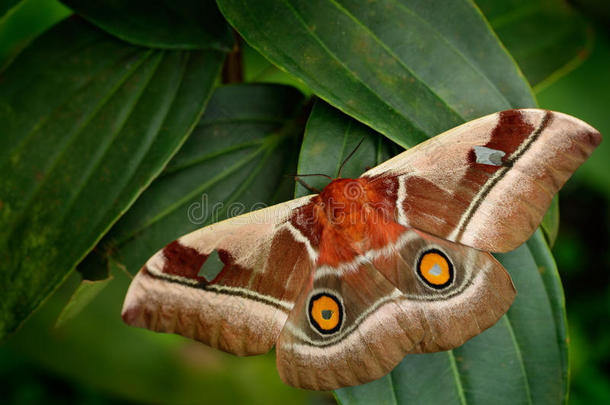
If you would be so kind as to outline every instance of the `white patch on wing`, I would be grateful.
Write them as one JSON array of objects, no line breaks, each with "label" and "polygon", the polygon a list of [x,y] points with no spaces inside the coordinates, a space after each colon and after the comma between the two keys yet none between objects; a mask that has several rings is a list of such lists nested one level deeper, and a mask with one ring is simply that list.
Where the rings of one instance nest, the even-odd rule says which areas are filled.
[{"label": "white patch on wing", "polygon": [[[495,172],[489,180],[483,185],[466,210],[462,215],[458,225],[446,239],[457,242],[463,241],[467,228],[474,223],[477,222],[477,218],[471,217],[474,213],[472,211],[479,208],[479,199],[497,185],[496,183],[501,180],[508,173],[510,173],[509,167],[503,167]],[[528,114],[528,110],[522,110],[522,118],[534,127],[534,128],[527,136],[518,147],[507,159],[514,160],[514,158],[524,153],[531,145],[535,141],[537,136],[542,135],[545,129],[547,114],[552,114],[541,110],[533,110],[534,114]],[[512,173],[515,174],[518,172],[514,171]],[[467,219],[470,222],[466,223]],[[490,198],[489,194],[487,197]]]},{"label": "white patch on wing", "polygon": [[477,146],[479,145],[473,147],[474,152],[476,157],[476,163],[495,166],[502,166],[502,158],[507,154],[503,151],[494,149],[483,146]]}]

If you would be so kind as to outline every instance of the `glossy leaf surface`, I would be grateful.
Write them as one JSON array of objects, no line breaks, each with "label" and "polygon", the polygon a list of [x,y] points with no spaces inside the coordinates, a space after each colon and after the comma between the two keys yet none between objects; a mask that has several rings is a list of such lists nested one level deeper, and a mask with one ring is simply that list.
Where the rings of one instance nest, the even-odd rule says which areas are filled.
[{"label": "glossy leaf surface", "polygon": [[484,18],[471,2],[464,0],[437,1],[433,8],[428,0],[377,0],[364,3],[351,0],[291,0],[273,1],[218,0],[221,11],[247,42],[275,64],[300,79],[319,96],[346,113],[382,133],[403,147],[410,146],[467,120],[511,107],[532,107],[534,103],[527,84],[510,58],[489,28]]},{"label": "glossy leaf surface", "polygon": [[[529,81],[537,92],[575,68],[587,58],[591,49],[593,36],[591,28],[570,5],[561,0],[516,0],[499,2],[494,0],[478,0],[476,2],[507,50],[516,61]],[[307,86],[290,75],[279,70],[246,45],[245,52],[246,81],[259,81],[288,83],[307,90]]]},{"label": "glossy leaf surface", "polygon": [[92,281],[93,280],[82,280],[59,315],[55,324],[58,329],[69,323],[81,313],[112,281],[113,277],[108,277],[104,279]]},{"label": "glossy leaf surface", "polygon": [[[403,149],[370,128],[351,118],[324,102],[319,100],[315,104],[306,126],[305,134],[299,157],[298,174],[323,174],[334,178],[338,176],[340,167],[347,157],[355,150],[354,154],[349,158],[342,169],[341,176],[345,178],[352,178],[357,177],[369,168],[377,165],[399,153]],[[309,186],[322,190],[330,180],[322,176],[302,177]],[[303,186],[298,183],[295,193],[295,197],[300,197],[311,193]]]},{"label": "glossy leaf surface", "polygon": [[3,135],[0,140],[0,255],[2,270],[0,274],[0,337],[14,330],[59,284],[166,164],[188,135],[201,115],[223,61],[223,54],[217,51],[193,52],[157,51],[131,46],[108,35],[78,18],[73,18],[58,25],[31,44],[0,76],[0,120],[3,124]]},{"label": "glossy leaf surface", "polygon": [[84,0],[61,0],[65,4],[77,13],[109,33],[133,44],[157,48],[172,49],[216,49],[224,51],[230,51],[233,45],[233,39],[228,26],[218,11],[214,0],[131,0],[127,1],[101,0],[92,1]]},{"label": "glossy leaf surface", "polygon": [[4,2],[4,6],[9,6],[10,4],[15,3],[0,19],[0,70],[2,70],[21,50],[27,46],[30,41],[72,13],[72,12],[57,0],[23,0],[16,2],[8,0]]}]

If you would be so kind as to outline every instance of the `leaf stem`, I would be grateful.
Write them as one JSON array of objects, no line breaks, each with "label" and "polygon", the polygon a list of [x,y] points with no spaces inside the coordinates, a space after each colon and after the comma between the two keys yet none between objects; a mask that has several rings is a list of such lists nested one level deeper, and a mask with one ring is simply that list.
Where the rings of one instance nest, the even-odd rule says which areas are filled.
[{"label": "leaf stem", "polygon": [[222,84],[241,83],[244,81],[243,62],[243,53],[242,40],[239,34],[233,29],[233,33],[235,40],[235,44],[232,51],[228,54],[223,66],[222,75]]}]

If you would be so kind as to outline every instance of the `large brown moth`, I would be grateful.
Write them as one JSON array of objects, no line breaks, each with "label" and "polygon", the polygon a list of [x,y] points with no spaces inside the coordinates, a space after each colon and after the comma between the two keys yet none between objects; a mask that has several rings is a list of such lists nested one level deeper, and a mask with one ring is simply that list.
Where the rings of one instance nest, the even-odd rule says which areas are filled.
[{"label": "large brown moth", "polygon": [[509,275],[489,252],[508,252],[526,241],[539,225],[554,195],[601,141],[601,134],[589,125],[565,114],[536,109],[507,110],[463,124],[398,155],[354,179],[336,178],[318,194],[307,196],[210,225],[173,241],[148,260],[131,283],[123,308],[123,320],[130,325],[183,335],[236,355],[263,354],[276,345],[278,371],[284,382],[301,388],[325,390],[365,383],[387,374],[408,354],[451,350],[493,325],[508,309],[516,294]]}]

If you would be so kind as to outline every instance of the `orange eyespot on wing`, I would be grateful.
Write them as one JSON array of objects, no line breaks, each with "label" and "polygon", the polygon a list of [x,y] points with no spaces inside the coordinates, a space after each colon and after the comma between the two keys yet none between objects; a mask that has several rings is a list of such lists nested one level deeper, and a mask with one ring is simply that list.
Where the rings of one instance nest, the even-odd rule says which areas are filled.
[{"label": "orange eyespot on wing", "polygon": [[454,272],[452,263],[444,253],[437,249],[431,249],[423,252],[420,256],[417,263],[417,273],[424,282],[429,286],[436,289],[441,289],[450,285],[453,280]]},{"label": "orange eyespot on wing", "polygon": [[343,312],[342,305],[336,297],[325,292],[314,295],[310,298],[309,309],[309,316],[311,324],[317,331],[323,334],[331,334],[336,332],[340,329],[343,318]]}]

